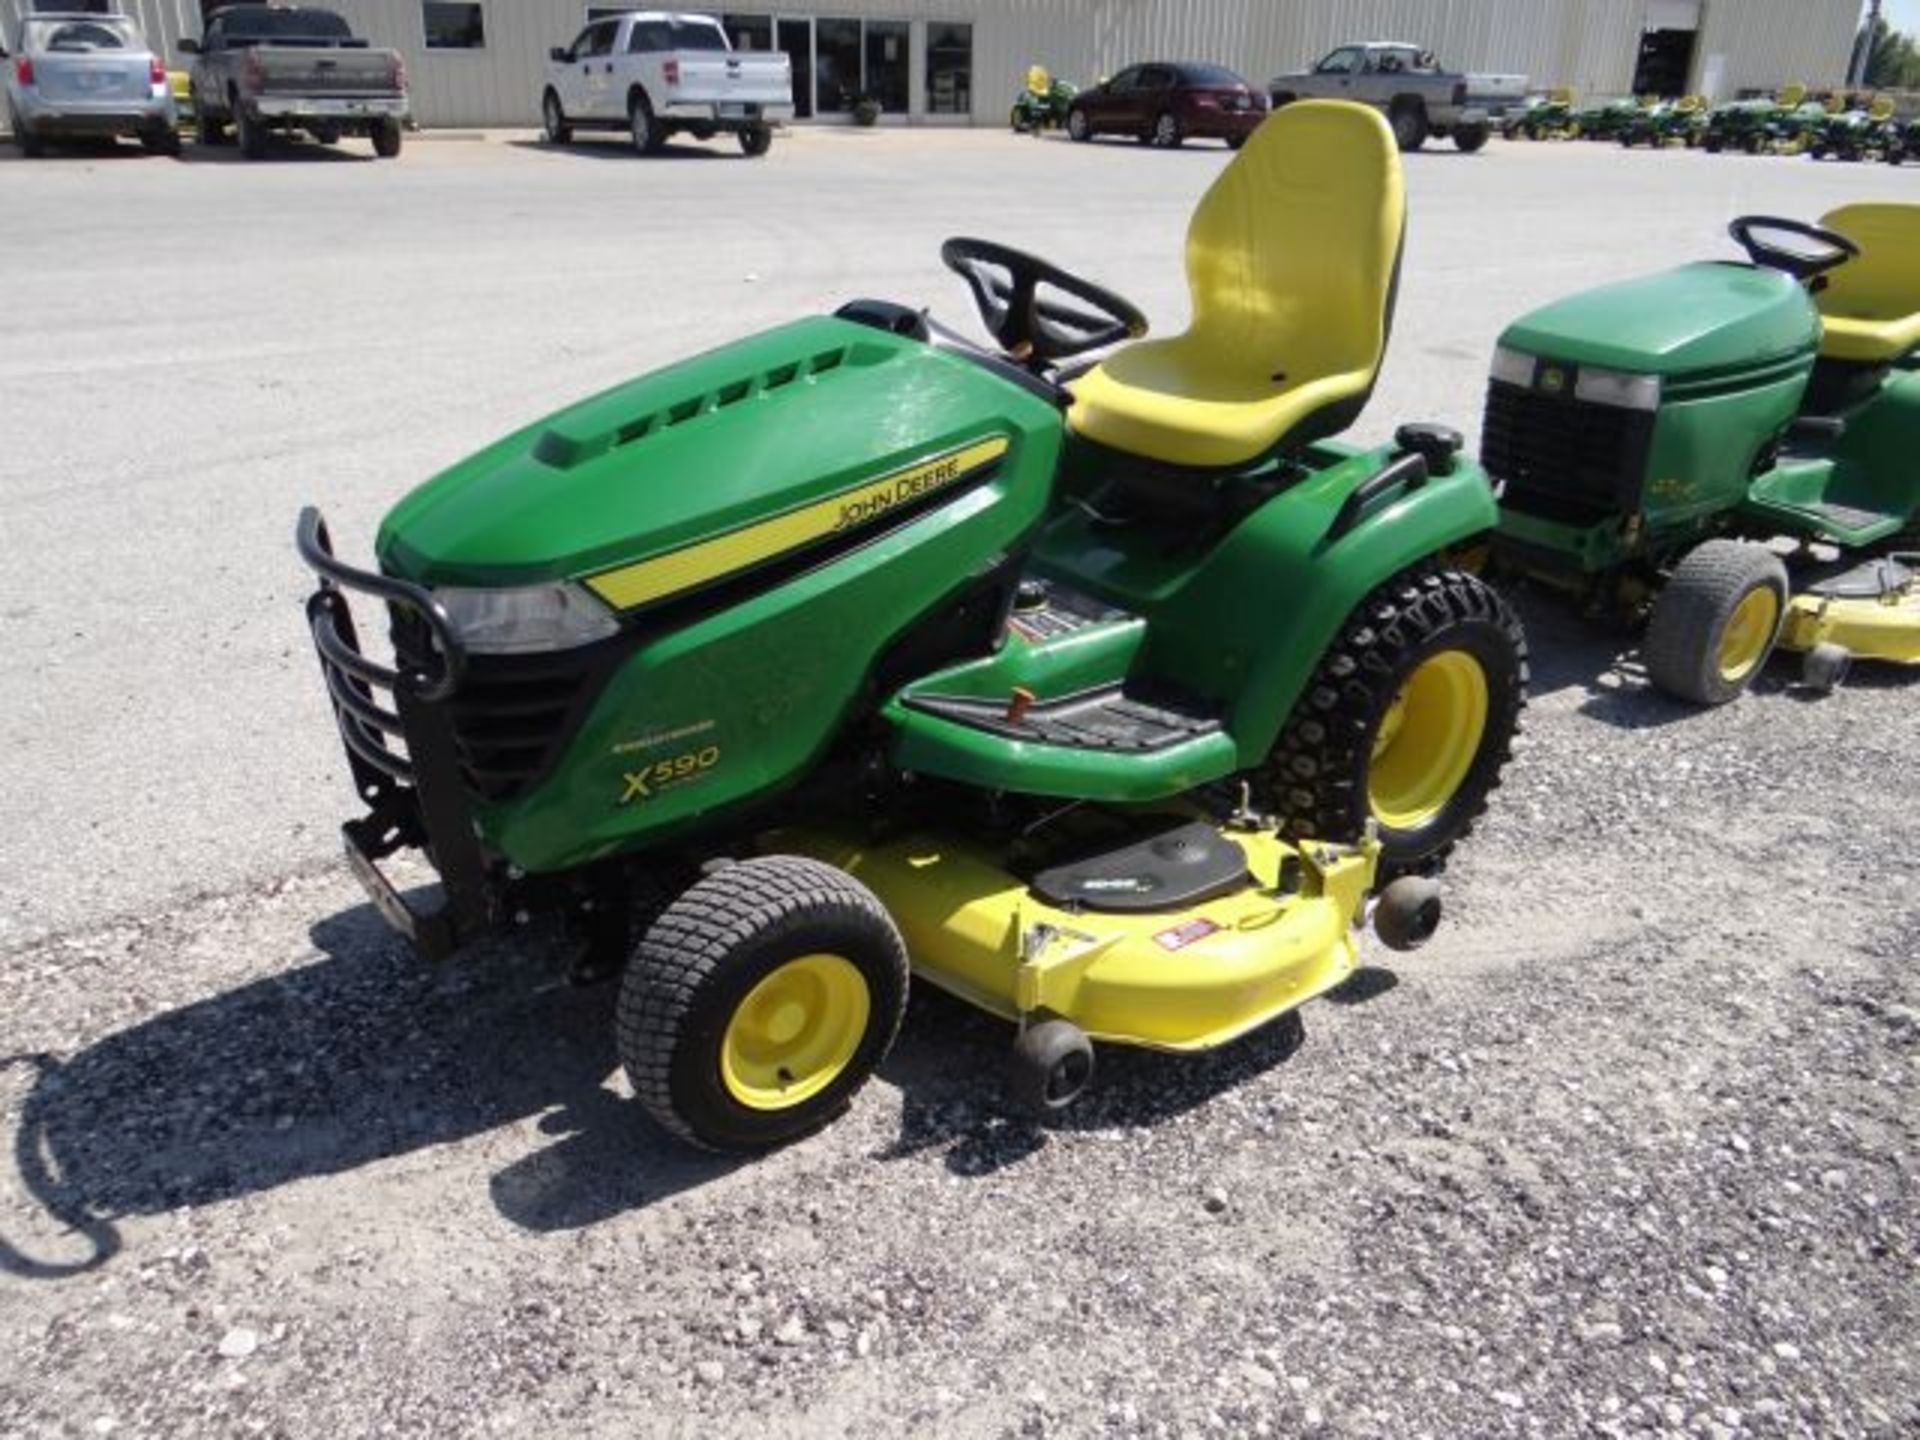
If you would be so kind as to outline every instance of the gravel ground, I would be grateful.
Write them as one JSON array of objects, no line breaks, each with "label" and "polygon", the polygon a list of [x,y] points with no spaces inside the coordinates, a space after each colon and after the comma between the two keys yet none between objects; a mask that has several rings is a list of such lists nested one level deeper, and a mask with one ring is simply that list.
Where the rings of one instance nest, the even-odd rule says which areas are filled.
[{"label": "gravel ground", "polygon": [[[406,1434],[1199,1435],[1908,1435],[1920,1430],[1920,997],[1912,838],[1920,716],[1905,682],[1875,675],[1809,703],[1778,665],[1740,705],[1701,715],[1650,695],[1630,653],[1524,596],[1536,667],[1527,738],[1491,816],[1449,872],[1449,921],[1437,940],[1250,1041],[1200,1061],[1108,1053],[1098,1089],[1060,1128],[1037,1132],[999,1107],[1002,1027],[922,992],[892,1059],[845,1119],[815,1139],[745,1166],[694,1156],[655,1133],[628,1102],[611,1053],[609,990],[573,990],[539,936],[429,970],[387,934],[328,851],[348,801],[300,637],[284,533],[298,499],[322,497],[360,538],[403,484],[537,409],[704,342],[855,291],[959,299],[932,271],[931,238],[970,227],[1050,249],[1172,317],[1181,307],[1169,260],[1186,209],[1220,160],[969,135],[802,136],[762,166],[549,156],[508,143],[416,145],[396,167],[301,159],[269,167],[83,159],[0,169],[20,245],[0,348],[12,415],[0,486],[11,555],[0,604],[0,808],[8,929],[0,933],[0,1110],[15,1146],[0,1180],[0,1435]],[[1742,208],[1812,215],[1847,193],[1913,194],[1914,177],[1783,162],[1497,145],[1482,159],[1414,161],[1414,241],[1394,359],[1367,426],[1414,414],[1470,419],[1499,320],[1571,285],[1715,248],[1715,227]],[[719,206],[766,203],[768,220],[702,262],[663,239],[709,185]],[[136,207],[180,263],[160,284],[97,215]],[[117,287],[126,306],[84,326],[54,322],[59,293]],[[879,237],[868,218],[909,185],[933,197]],[[1629,212],[1646,220],[1602,254],[1585,239]],[[244,205],[258,244],[237,241],[218,205]],[[1058,202],[993,223],[1009,192]],[[1088,232],[1098,204],[1125,222]]]}]

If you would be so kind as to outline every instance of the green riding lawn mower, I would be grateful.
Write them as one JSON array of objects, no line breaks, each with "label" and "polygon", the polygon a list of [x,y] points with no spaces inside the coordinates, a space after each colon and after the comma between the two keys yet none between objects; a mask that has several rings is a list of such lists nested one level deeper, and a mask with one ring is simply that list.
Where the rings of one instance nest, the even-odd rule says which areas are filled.
[{"label": "green riding lawn mower", "polygon": [[[1483,809],[1510,753],[1527,677],[1523,638],[1503,599],[1453,559],[1487,543],[1498,515],[1487,479],[1443,426],[1403,425],[1390,445],[1340,443],[1373,389],[1390,327],[1405,220],[1399,153],[1379,114],[1351,103],[1301,102],[1263,124],[1199,202],[1188,238],[1191,329],[1160,341],[1122,298],[1015,249],[957,238],[941,254],[968,285],[996,344],[983,349],[903,304],[860,300],[644,376],[513,433],[413,491],[380,526],[375,570],[341,561],[316,510],[301,515],[298,548],[321,579],[307,615],[364,813],[344,826],[349,861],[381,913],[434,956],[545,910],[576,926],[586,974],[618,972],[617,1049],[639,1101],[672,1132],[708,1147],[754,1151],[809,1132],[841,1110],[892,1045],[911,973],[1016,1024],[1010,1089],[1041,1112],[1069,1103],[1088,1083],[1095,1040],[1186,1052],[1225,1044],[1338,984],[1358,966],[1363,922],[1388,946],[1417,945],[1440,918],[1433,870]],[[440,892],[400,893],[379,865],[408,846],[432,862]],[[362,650],[354,606],[384,609],[393,655]]]},{"label": "green riding lawn mower", "polygon": [[1521,107],[1508,111],[1502,121],[1502,133],[1505,139],[1545,140],[1574,138],[1573,126],[1574,110],[1571,90],[1564,87],[1528,96]]},{"label": "green riding lawn mower", "polygon": [[1920,664],[1920,346],[1920,205],[1854,204],[1832,212],[1818,226],[1762,216],[1737,220],[1730,230],[1749,262],[1706,262],[1576,295],[1527,315],[1504,332],[1492,367],[1481,461],[1502,489],[1495,566],[1569,592],[1591,613],[1646,623],[1641,653],[1650,680],[1673,697],[1706,705],[1735,699],[1761,670],[1776,644],[1805,654],[1803,680],[1821,690],[1840,682],[1852,658]]},{"label": "green riding lawn mower", "polygon": [[1802,148],[1815,160],[1830,158],[1843,161],[1856,162],[1874,158],[1887,158],[1900,141],[1893,100],[1880,96],[1864,107],[1857,105],[1827,117],[1821,128],[1809,136]]},{"label": "green riding lawn mower", "polygon": [[1636,97],[1628,96],[1596,101],[1574,112],[1569,125],[1571,137],[1589,140],[1617,140],[1640,119],[1644,107]]},{"label": "green riding lawn mower", "polygon": [[1888,164],[1898,166],[1910,159],[1920,160],[1920,117],[1916,117],[1903,123],[1897,120],[1889,122],[1884,158]]},{"label": "green riding lawn mower", "polygon": [[1664,100],[1640,110],[1619,133],[1620,144],[1628,148],[1644,145],[1656,149],[1679,143],[1690,149],[1699,144],[1705,132],[1707,111],[1703,97],[1691,95],[1676,99]]},{"label": "green riding lawn mower", "polygon": [[1015,133],[1041,134],[1045,131],[1064,129],[1072,103],[1078,92],[1075,86],[1063,80],[1055,79],[1044,66],[1034,65],[1028,70],[1024,86],[1011,107],[1010,126]]},{"label": "green riding lawn mower", "polygon": [[[1775,144],[1775,129],[1793,112],[1808,103],[1804,85],[1788,85],[1775,96],[1736,100],[1714,107],[1709,111],[1700,141],[1701,146],[1711,154],[1728,150],[1761,155]],[[1817,114],[1824,115],[1824,108],[1813,102]]]}]

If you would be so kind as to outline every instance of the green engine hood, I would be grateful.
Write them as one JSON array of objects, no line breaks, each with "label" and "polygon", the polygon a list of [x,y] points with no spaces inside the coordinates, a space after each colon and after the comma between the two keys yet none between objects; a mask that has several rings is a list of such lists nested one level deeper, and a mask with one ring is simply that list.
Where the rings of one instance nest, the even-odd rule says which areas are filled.
[{"label": "green engine hood", "polygon": [[1509,348],[1569,362],[1670,377],[1738,372],[1810,352],[1818,345],[1820,326],[1816,309],[1803,287],[1782,273],[1729,263],[1702,262],[1664,273],[1585,291],[1533,311],[1507,328],[1499,343]]},{"label": "green engine hood", "polygon": [[707,538],[835,494],[867,477],[910,464],[993,430],[1018,445],[1021,432],[1061,426],[1058,412],[1046,401],[956,355],[842,319],[815,317],[793,323],[655,372],[569,407],[463,460],[417,488],[395,506],[382,525],[376,551],[387,572],[432,585],[511,585],[582,576]]}]

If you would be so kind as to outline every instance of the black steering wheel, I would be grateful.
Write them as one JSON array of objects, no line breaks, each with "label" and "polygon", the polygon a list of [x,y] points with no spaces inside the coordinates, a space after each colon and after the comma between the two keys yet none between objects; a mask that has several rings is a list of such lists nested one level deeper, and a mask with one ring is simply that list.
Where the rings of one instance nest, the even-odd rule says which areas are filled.
[{"label": "black steering wheel", "polygon": [[[1747,216],[1734,220],[1729,227],[1730,237],[1744,249],[1755,265],[1783,272],[1803,282],[1810,281],[1858,256],[1860,247],[1846,237],[1835,232],[1795,220],[1765,216]],[[1813,253],[1770,243],[1761,237],[1761,232],[1777,232],[1809,240],[1823,248]]]},{"label": "black steering wheel", "polygon": [[[1149,324],[1141,312],[1123,298],[1036,257],[997,243],[957,236],[943,243],[940,258],[968,284],[987,328],[1008,355],[1023,363],[1057,361],[1147,333]],[[1044,285],[1092,308],[1084,309],[1038,295]]]}]

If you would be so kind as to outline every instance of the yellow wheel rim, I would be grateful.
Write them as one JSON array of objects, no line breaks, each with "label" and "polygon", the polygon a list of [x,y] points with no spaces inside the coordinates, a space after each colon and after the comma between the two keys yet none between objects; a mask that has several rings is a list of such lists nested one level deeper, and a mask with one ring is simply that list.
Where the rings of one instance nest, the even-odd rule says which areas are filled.
[{"label": "yellow wheel rim", "polygon": [[1762,585],[1747,595],[1735,609],[1722,633],[1718,656],[1720,677],[1729,682],[1742,681],[1759,665],[1772,641],[1780,618],[1779,598],[1770,586]]},{"label": "yellow wheel rim", "polygon": [[1489,686],[1484,668],[1474,656],[1458,650],[1441,652],[1424,661],[1409,677],[1383,717],[1375,737],[1369,779],[1371,813],[1384,826],[1398,830],[1414,830],[1436,818],[1454,797],[1471,769],[1484,739],[1490,705]]},{"label": "yellow wheel rim", "polygon": [[790,1109],[821,1093],[846,1070],[868,1028],[871,1003],[867,980],[851,962],[835,954],[811,954],[786,962],[762,978],[735,1009],[721,1042],[720,1065],[722,1080],[731,1097],[749,1108],[768,1111]]}]

